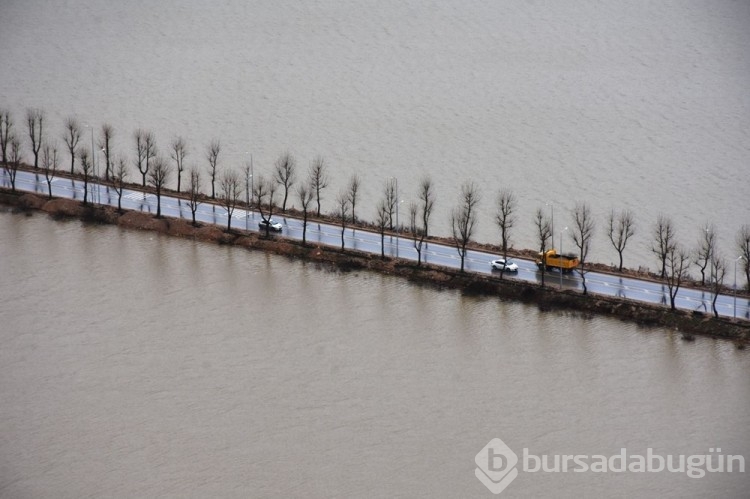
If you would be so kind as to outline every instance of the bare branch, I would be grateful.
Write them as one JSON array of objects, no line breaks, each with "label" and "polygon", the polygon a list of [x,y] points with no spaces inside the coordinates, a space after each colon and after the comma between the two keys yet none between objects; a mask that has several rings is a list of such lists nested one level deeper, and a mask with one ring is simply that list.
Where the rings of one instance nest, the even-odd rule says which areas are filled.
[{"label": "bare branch", "polygon": [[274,179],[284,191],[284,195],[282,205],[282,211],[286,211],[286,206],[290,189],[293,185],[296,174],[296,162],[293,156],[288,151],[278,158],[275,164]]},{"label": "bare branch", "polygon": [[701,286],[705,285],[705,272],[712,260],[716,249],[716,231],[714,225],[706,223],[701,229],[698,249],[696,251],[696,258],[694,263],[698,266],[701,274]]},{"label": "bare branch", "polygon": [[579,251],[580,264],[577,270],[581,277],[584,290],[583,294],[587,295],[587,289],[585,275],[586,274],[585,265],[590,248],[590,244],[594,231],[594,222],[590,207],[586,202],[579,202],[575,204],[574,213],[574,223],[572,235],[573,240]]},{"label": "bare branch", "polygon": [[381,238],[381,258],[385,258],[384,243],[385,230],[388,226],[389,220],[388,209],[388,205],[386,200],[382,200],[377,204],[376,223],[378,227]]},{"label": "bare branch", "polygon": [[200,175],[200,171],[193,167],[189,172],[188,195],[188,205],[192,214],[192,224],[196,226],[196,211],[201,203],[200,200],[201,189],[200,185],[201,181]]},{"label": "bare branch", "polygon": [[218,157],[222,148],[218,139],[213,139],[209,145],[208,145],[206,158],[207,157],[209,164],[209,174],[211,178],[211,198],[215,200],[215,181],[217,177]]},{"label": "bare branch", "polygon": [[341,228],[341,245],[342,251],[345,247],[345,240],[344,238],[347,221],[349,215],[349,211],[350,205],[348,193],[347,191],[344,191],[339,194],[336,201],[337,203],[337,208],[336,215],[340,218]]},{"label": "bare branch", "polygon": [[746,279],[746,285],[749,292],[750,290],[750,225],[745,224],[740,229],[736,237],[736,243],[744,262],[743,267]]},{"label": "bare branch", "polygon": [[243,192],[241,179],[237,172],[230,170],[223,173],[220,178],[220,196],[223,206],[227,211],[227,216],[228,220],[227,227],[227,231],[231,230],[231,222],[233,214],[242,193]]},{"label": "bare branch", "polygon": [[310,184],[315,196],[317,204],[317,216],[319,217],[321,213],[321,206],[322,192],[328,185],[327,167],[323,158],[318,156],[313,162],[311,166],[309,175],[310,179]]},{"label": "bare branch", "polygon": [[177,174],[177,193],[181,192],[181,176],[185,166],[184,163],[185,158],[188,154],[187,146],[185,140],[181,137],[177,137],[172,141],[171,146],[170,157],[175,163],[175,167]]},{"label": "bare branch", "polygon": [[686,269],[689,263],[689,253],[674,242],[668,248],[666,259],[666,279],[669,292],[671,309],[675,311],[675,303],[676,297],[682,282],[686,277]]},{"label": "bare branch", "polygon": [[27,111],[27,121],[28,133],[34,158],[34,168],[38,168],[38,160],[39,152],[41,148],[43,139],[43,132],[44,112],[39,109],[28,108]]},{"label": "bare branch", "polygon": [[355,209],[358,196],[358,192],[360,187],[361,181],[360,177],[355,173],[350,179],[347,193],[349,202],[351,209],[351,217],[352,223],[356,223],[356,218]]},{"label": "bare branch", "polygon": [[538,239],[540,247],[540,253],[539,253],[541,264],[541,285],[543,288],[545,284],[546,264],[546,259],[545,254],[547,250],[547,245],[552,236],[552,232],[550,220],[545,216],[542,208],[537,208],[534,219],[537,230]]},{"label": "bare branch", "polygon": [[508,189],[504,189],[499,192],[497,200],[496,222],[500,230],[503,257],[507,262],[507,254],[510,243],[510,233],[516,221],[515,212],[517,204],[517,200],[513,192]]},{"label": "bare branch", "polygon": [[725,259],[719,256],[714,252],[711,261],[711,277],[710,279],[711,289],[713,293],[712,308],[715,317],[718,318],[719,316],[716,306],[717,299],[723,288],[727,265]]},{"label": "bare branch", "polygon": [[461,261],[460,271],[464,272],[466,251],[466,247],[474,232],[477,221],[477,207],[480,200],[480,195],[477,186],[472,182],[463,184],[461,191],[461,199],[459,205],[454,208],[451,215],[452,236]]},{"label": "bare branch", "polygon": [[10,179],[12,192],[16,190],[15,184],[18,170],[20,166],[21,156],[20,152],[21,144],[19,139],[14,136],[10,138],[10,149],[7,160],[4,164],[5,169]]},{"label": "bare branch", "polygon": [[149,172],[149,183],[155,190],[157,198],[157,211],[156,216],[157,218],[161,217],[160,200],[162,191],[171,174],[171,165],[165,161],[162,157],[155,157],[152,163],[152,166]]},{"label": "bare branch", "polygon": [[434,191],[430,177],[424,177],[420,184],[418,195],[418,204],[414,203],[410,204],[410,229],[414,237],[413,244],[418,256],[418,265],[421,265],[422,257],[422,250],[424,242],[428,235],[429,225],[429,221],[434,205]]},{"label": "bare branch", "polygon": [[5,165],[8,161],[8,147],[13,136],[13,130],[12,132],[13,124],[12,115],[8,109],[0,109],[0,147],[2,164]]},{"label": "bare branch", "polygon": [[657,256],[661,264],[661,278],[665,278],[667,270],[667,261],[670,251],[674,249],[676,245],[675,238],[675,231],[673,227],[671,219],[665,216],[660,214],[655,225],[652,232],[653,236],[652,252]]},{"label": "bare branch", "polygon": [[99,141],[99,146],[103,151],[105,155],[105,180],[109,180],[113,168],[112,159],[112,154],[111,150],[112,146],[112,142],[114,135],[114,129],[112,125],[108,123],[103,123],[101,131],[101,137]]},{"label": "bare branch", "polygon": [[612,244],[618,253],[619,257],[619,271],[622,272],[623,266],[623,253],[628,241],[635,233],[635,227],[633,215],[629,210],[623,210],[617,216],[614,210],[611,210],[608,220],[608,236]]},{"label": "bare branch", "polygon": [[72,176],[74,172],[76,149],[80,141],[82,133],[81,130],[80,125],[74,117],[66,118],[64,140],[71,157],[71,166],[70,171]]},{"label": "bare branch", "polygon": [[90,158],[89,151],[85,147],[81,147],[79,154],[80,161],[79,164],[79,173],[82,175],[84,183],[84,197],[83,204],[86,205],[88,204],[88,185],[90,176],[93,174],[93,164]]},{"label": "bare branch", "polygon": [[118,196],[118,211],[122,213],[121,201],[125,183],[129,173],[127,165],[127,160],[121,156],[116,160],[114,166],[113,164],[112,179],[114,184],[114,188]]},{"label": "bare branch", "polygon": [[394,230],[393,218],[394,212],[396,212],[398,200],[398,195],[396,187],[396,180],[393,178],[389,178],[386,182],[384,190],[385,201],[387,209],[389,224],[389,230]]},{"label": "bare branch", "polygon": [[301,204],[303,212],[303,235],[302,242],[304,246],[306,243],[306,232],[309,208],[314,196],[314,190],[309,179],[307,182],[300,183],[297,187],[297,194]]},{"label": "bare branch", "polygon": [[52,181],[59,165],[58,149],[56,144],[51,144],[46,140],[42,150],[42,166],[48,186],[48,194],[49,198],[52,198]]}]

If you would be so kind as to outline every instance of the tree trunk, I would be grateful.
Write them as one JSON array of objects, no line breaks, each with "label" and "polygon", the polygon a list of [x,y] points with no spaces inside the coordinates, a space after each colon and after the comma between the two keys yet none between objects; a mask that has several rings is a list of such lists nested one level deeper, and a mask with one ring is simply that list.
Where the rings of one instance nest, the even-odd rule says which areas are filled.
[{"label": "tree trunk", "polygon": [[303,236],[302,243],[304,247],[306,244],[306,238],[307,218],[307,209],[305,208],[303,212]]}]

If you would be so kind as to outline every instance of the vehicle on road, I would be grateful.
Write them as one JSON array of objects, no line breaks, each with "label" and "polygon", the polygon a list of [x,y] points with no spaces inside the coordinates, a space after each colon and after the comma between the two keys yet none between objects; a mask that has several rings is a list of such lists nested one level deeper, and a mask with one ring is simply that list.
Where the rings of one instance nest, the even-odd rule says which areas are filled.
[{"label": "vehicle on road", "polygon": [[565,273],[572,272],[580,263],[579,258],[573,255],[561,255],[557,253],[555,249],[551,249],[543,253],[539,253],[536,262],[537,266],[541,269],[543,269],[545,264],[547,269],[557,269]]},{"label": "vehicle on road", "polygon": [[282,224],[277,222],[272,219],[267,220],[261,220],[259,223],[259,227],[262,231],[268,229],[272,231],[278,232],[282,232]]},{"label": "vehicle on road", "polygon": [[518,272],[518,265],[510,260],[497,259],[490,262],[493,270],[496,270],[510,272]]}]

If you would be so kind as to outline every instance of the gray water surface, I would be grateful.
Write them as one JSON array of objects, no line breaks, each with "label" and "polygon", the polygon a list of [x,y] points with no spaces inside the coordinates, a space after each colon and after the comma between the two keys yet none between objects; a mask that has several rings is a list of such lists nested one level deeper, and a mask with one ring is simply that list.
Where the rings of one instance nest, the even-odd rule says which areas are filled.
[{"label": "gray water surface", "polygon": [[[114,150],[134,158],[133,133],[139,127],[155,132],[159,150],[166,156],[173,137],[183,135],[191,148],[186,164],[207,170],[206,149],[212,138],[221,139],[220,168],[242,168],[252,154],[256,174],[270,175],[275,160],[287,149],[296,156],[303,171],[318,154],[328,160],[331,178],[322,209],[333,212],[337,194],[355,172],[362,177],[358,216],[372,221],[385,179],[398,177],[403,219],[423,174],[431,174],[438,191],[431,233],[450,234],[449,212],[458,201],[460,183],[474,179],[483,193],[476,239],[491,243],[499,240],[493,217],[497,190],[511,186],[520,201],[513,241],[518,248],[538,247],[532,218],[538,206],[555,215],[555,246],[560,246],[560,230],[572,224],[570,212],[577,200],[590,202],[598,227],[590,257],[607,264],[618,259],[605,235],[605,220],[611,208],[633,210],[638,229],[625,254],[626,266],[658,267],[651,251],[651,227],[660,212],[673,217],[681,244],[694,248],[704,223],[716,223],[721,251],[729,259],[737,256],[733,240],[741,225],[750,222],[748,167],[750,156],[750,2],[744,1],[552,1],[342,2],[327,0],[242,2],[77,0],[62,2],[2,1],[0,19],[0,106],[12,108],[19,127],[23,128],[25,107],[40,107],[48,113],[48,135],[61,141],[64,119],[72,115],[98,129],[105,120],[115,126]],[[574,248],[568,231],[563,247]],[[90,147],[89,128],[82,143]]]},{"label": "gray water surface", "polygon": [[[491,497],[474,475],[474,456],[491,438],[500,437],[520,455],[525,446],[532,454],[617,454],[623,446],[632,454],[645,454],[648,446],[663,454],[707,454],[710,448],[721,447],[724,454],[750,454],[748,397],[750,357],[727,342],[702,339],[686,344],[677,332],[645,328],[605,318],[586,319],[539,311],[534,307],[419,287],[397,278],[362,272],[343,274],[285,258],[140,232],[3,213],[0,227],[0,497],[405,497]],[[697,480],[682,473],[521,473],[502,495],[512,497],[746,497],[747,475],[713,473]]]}]

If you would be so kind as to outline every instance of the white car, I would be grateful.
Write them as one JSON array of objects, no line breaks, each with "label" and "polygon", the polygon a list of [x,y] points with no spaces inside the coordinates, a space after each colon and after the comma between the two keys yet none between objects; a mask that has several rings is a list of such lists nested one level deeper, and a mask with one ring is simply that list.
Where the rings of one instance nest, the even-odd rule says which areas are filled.
[{"label": "white car", "polygon": [[497,270],[511,272],[518,272],[518,265],[510,260],[498,259],[492,261],[491,264],[493,270]]},{"label": "white car", "polygon": [[267,221],[262,219],[259,223],[259,228],[262,230],[266,230],[267,228],[272,231],[278,232],[282,232],[282,224],[277,222],[272,219]]}]

